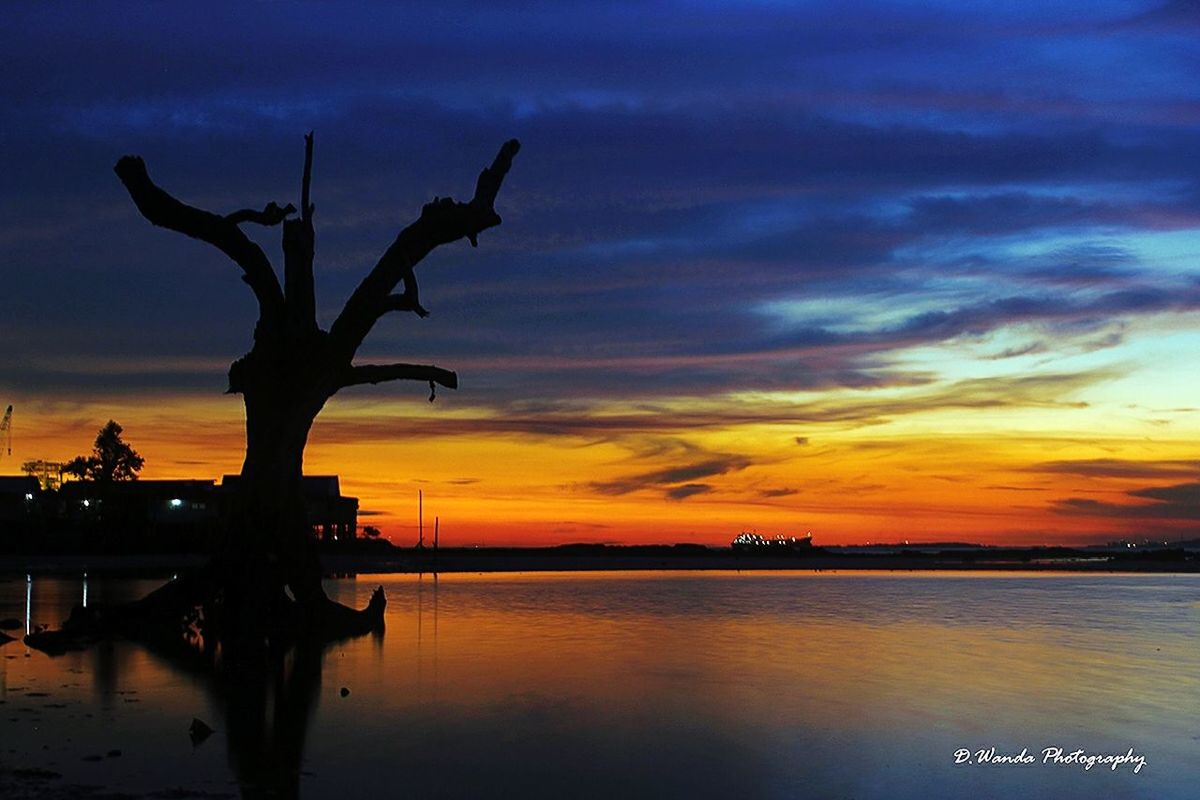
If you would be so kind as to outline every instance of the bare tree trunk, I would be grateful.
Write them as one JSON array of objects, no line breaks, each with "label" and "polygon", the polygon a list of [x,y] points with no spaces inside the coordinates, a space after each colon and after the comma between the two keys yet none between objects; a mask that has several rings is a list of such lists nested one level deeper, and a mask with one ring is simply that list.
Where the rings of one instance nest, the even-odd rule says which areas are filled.
[{"label": "bare tree trunk", "polygon": [[[327,400],[344,387],[398,380],[428,382],[432,402],[436,385],[457,389],[457,374],[429,364],[355,365],[356,350],[381,317],[390,312],[412,312],[422,318],[429,314],[420,301],[414,268],[437,247],[466,239],[476,247],[480,233],[502,223],[493,205],[520,145],[516,140],[507,141],[477,179],[473,197],[467,203],[436,197],[399,234],[352,294],[327,332],[316,322],[313,268],[316,248],[311,191],[313,135],[305,135],[305,157],[298,219],[296,206],[268,203],[262,210],[244,209],[221,215],[185,204],[152,182],[142,158],[126,155],[114,169],[141,214],[153,224],[211,244],[236,263],[259,303],[252,350],[230,366],[228,392],[243,394],[246,413],[246,454],[224,538],[208,571],[170,584],[135,603],[116,609],[82,611],[61,630],[32,637],[34,646],[65,648],[85,638],[113,631],[147,636],[147,620],[165,641],[199,627],[220,639],[246,643],[349,636],[381,627],[385,601],[380,588],[361,612],[330,601],[322,588],[320,567],[303,496],[303,455],[311,425]],[[241,231],[241,224],[277,226],[282,223],[283,285],[264,250]],[[393,293],[402,281],[403,293]]]},{"label": "bare tree trunk", "polygon": [[329,601],[321,587],[318,555],[311,537],[302,484],[303,450],[318,407],[272,393],[262,397],[252,392],[246,395],[247,454],[231,502],[231,512],[223,540],[216,555],[226,590],[226,607],[239,622],[226,621],[226,627],[245,628],[248,635],[277,628],[298,616],[302,623],[312,621]]}]

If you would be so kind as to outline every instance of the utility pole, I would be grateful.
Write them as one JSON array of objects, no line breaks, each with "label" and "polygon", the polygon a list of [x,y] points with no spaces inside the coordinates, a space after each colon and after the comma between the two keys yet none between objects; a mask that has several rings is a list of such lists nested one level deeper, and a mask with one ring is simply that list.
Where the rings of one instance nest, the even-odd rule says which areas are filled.
[{"label": "utility pole", "polygon": [[423,526],[423,491],[419,489],[419,534],[418,549],[424,549]]}]

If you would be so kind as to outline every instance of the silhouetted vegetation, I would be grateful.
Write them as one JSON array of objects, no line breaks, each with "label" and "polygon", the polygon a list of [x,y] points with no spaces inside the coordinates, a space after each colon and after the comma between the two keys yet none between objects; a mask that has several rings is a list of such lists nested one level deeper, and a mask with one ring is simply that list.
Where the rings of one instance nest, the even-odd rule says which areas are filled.
[{"label": "silhouetted vegetation", "polygon": [[138,474],[144,465],[144,459],[128,444],[120,437],[124,429],[116,422],[110,419],[99,432],[95,440],[92,455],[78,456],[64,466],[64,472],[73,475],[82,480],[88,480],[104,483],[136,480]]}]

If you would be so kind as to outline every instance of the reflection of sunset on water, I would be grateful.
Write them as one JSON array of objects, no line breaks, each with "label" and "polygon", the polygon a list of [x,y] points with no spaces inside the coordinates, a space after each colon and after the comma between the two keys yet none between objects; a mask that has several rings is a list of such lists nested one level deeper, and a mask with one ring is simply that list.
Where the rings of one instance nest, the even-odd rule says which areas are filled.
[{"label": "reflection of sunset on water", "polygon": [[[796,789],[890,786],[891,797],[935,796],[949,787],[1055,787],[1060,797],[1096,796],[1074,773],[955,773],[950,756],[958,747],[996,746],[1006,753],[1055,745],[1147,753],[1148,771],[1094,777],[1111,797],[1127,790],[1174,798],[1189,781],[1190,698],[1200,689],[1200,664],[1190,638],[1198,617],[1192,576],[916,573],[640,573],[363,576],[327,584],[334,597],[360,606],[379,582],[389,596],[386,633],[340,643],[325,651],[319,673],[298,697],[268,688],[267,732],[275,703],[306,703],[304,692],[316,692],[313,708],[278,711],[292,722],[290,759],[302,751],[301,796],[325,796],[349,776],[366,787],[403,784],[416,795],[436,788],[461,797],[500,784],[533,796],[602,796],[667,787],[708,797],[777,796]],[[40,653],[0,661],[0,685],[8,712],[22,715],[15,744],[32,759],[56,758],[56,769],[76,778],[150,789],[171,785],[229,787],[233,758],[244,776],[264,767],[268,744],[251,739],[230,746],[227,695],[211,675],[190,673],[131,644],[117,642],[51,659]],[[33,618],[53,623],[80,599],[81,580],[33,577]],[[153,583],[90,579],[91,594],[111,600],[140,595]],[[0,617],[22,608],[26,583],[0,582]],[[217,729],[210,741],[193,749],[186,730],[195,716]],[[119,747],[125,757],[80,763],[78,757]],[[283,677],[304,665],[287,660]]]}]

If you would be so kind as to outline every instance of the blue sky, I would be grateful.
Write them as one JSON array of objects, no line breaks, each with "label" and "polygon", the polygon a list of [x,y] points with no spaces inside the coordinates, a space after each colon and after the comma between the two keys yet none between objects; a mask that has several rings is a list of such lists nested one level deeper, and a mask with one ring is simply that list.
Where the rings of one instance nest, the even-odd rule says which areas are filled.
[{"label": "blue sky", "polygon": [[[695,415],[703,426],[840,420],[874,426],[929,409],[1130,405],[1129,379],[1145,387],[1146,415],[1169,420],[1174,448],[1196,440],[1193,412],[1195,383],[1186,361],[1200,337],[1200,88],[1200,5],[1194,2],[700,3],[433,3],[76,4],[15,3],[5,7],[0,78],[0,253],[6,322],[0,330],[0,383],[19,404],[82,408],[102,397],[118,408],[132,396],[199,397],[221,392],[227,363],[249,347],[254,301],[219,254],[144,224],[110,170],[123,153],[144,155],[153,177],[183,199],[217,211],[295,199],[305,131],[315,130],[319,316],[326,324],[393,235],[433,196],[465,196],[501,142],[516,135],[524,146],[498,205],[506,221],[473,250],[464,244],[437,252],[422,268],[422,296],[433,317],[384,321],[368,341],[363,355],[432,361],[458,369],[464,385],[455,400],[484,431],[590,434],[626,441],[626,474],[662,475],[713,461],[701,452],[667,463],[643,438]],[[1095,418],[1055,419],[1056,436],[1089,434]],[[395,420],[410,414],[389,405],[404,388],[364,394]],[[726,464],[759,463],[763,456],[725,448]],[[705,452],[712,447],[675,430],[668,436]],[[276,230],[252,235],[276,249]],[[1114,423],[1128,439],[1142,430]]]}]

